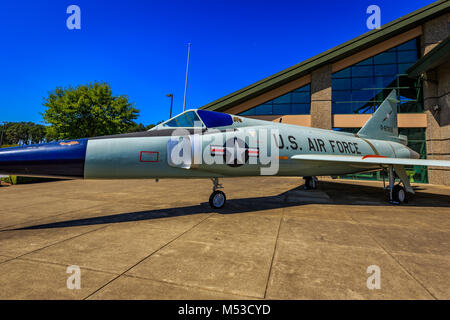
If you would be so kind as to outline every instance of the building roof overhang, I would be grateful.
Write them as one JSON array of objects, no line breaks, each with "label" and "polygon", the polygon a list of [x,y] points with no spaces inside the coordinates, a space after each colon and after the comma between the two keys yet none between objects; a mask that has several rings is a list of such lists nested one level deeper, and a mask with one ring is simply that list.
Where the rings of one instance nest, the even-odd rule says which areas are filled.
[{"label": "building roof overhang", "polygon": [[450,61],[450,36],[449,36],[439,44],[423,57],[420,59],[406,71],[409,77],[413,78],[417,78],[423,73],[430,70],[434,69],[439,66],[446,62]]}]

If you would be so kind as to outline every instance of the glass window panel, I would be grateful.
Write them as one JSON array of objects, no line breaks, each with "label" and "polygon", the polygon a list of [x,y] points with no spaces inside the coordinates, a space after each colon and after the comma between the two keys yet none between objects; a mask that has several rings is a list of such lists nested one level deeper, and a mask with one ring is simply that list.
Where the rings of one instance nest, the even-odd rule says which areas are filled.
[{"label": "glass window panel", "polygon": [[418,60],[417,53],[416,51],[402,51],[398,52],[398,62],[401,63],[415,62]]},{"label": "glass window panel", "polygon": [[332,75],[332,78],[347,78],[351,77],[351,68],[347,68],[342,70],[338,72],[337,72]]},{"label": "glass window panel", "polygon": [[348,103],[333,103],[332,106],[332,113],[335,114],[347,114],[352,113],[351,110],[350,105],[352,104]]},{"label": "glass window panel", "polygon": [[400,100],[403,101],[412,101],[410,100],[416,101],[416,99],[415,99],[416,97],[408,97],[401,94],[403,93],[400,93]]},{"label": "glass window panel", "polygon": [[181,127],[192,127],[193,125],[190,118],[186,115],[188,114],[183,114],[179,116],[176,119],[180,126]]},{"label": "glass window panel", "polygon": [[273,109],[273,114],[276,115],[286,115],[291,114],[291,105],[290,103],[288,104],[274,104]]},{"label": "glass window panel", "polygon": [[360,89],[369,88],[373,88],[374,84],[373,79],[372,77],[368,77],[364,78],[353,78],[352,81],[352,89]]},{"label": "glass window panel", "polygon": [[165,127],[178,127],[179,125],[176,120],[177,119],[172,119],[172,120],[168,122],[163,125]]},{"label": "glass window panel", "polygon": [[[367,112],[374,112],[381,103],[394,88],[400,91],[403,96],[420,100],[418,101],[410,101],[406,99],[402,99],[402,103],[405,107],[400,108],[403,112],[414,109],[413,103],[417,110],[421,110],[423,103],[422,91],[421,87],[416,88],[416,84],[414,80],[408,81],[404,80],[405,77],[398,77],[405,74],[407,69],[417,60],[417,48],[418,40],[414,39],[356,64],[332,75],[333,112],[347,113],[354,112],[362,113]],[[351,89],[348,88],[350,83]]]},{"label": "glass window panel", "polygon": [[387,88],[380,90],[377,96],[377,101],[384,101],[392,91],[394,89],[391,87],[387,87]]},{"label": "glass window panel", "polygon": [[364,105],[362,105],[358,107],[355,111],[355,113],[362,114],[370,114],[374,113],[377,109],[379,107],[380,103],[367,103]]},{"label": "glass window panel", "polygon": [[397,49],[400,50],[417,50],[417,43],[416,39],[414,39],[398,46]]},{"label": "glass window panel", "polygon": [[196,125],[200,127],[203,126],[200,119],[198,117],[196,113],[192,111],[185,113],[178,116],[163,125],[165,127],[193,127]]},{"label": "glass window panel", "polygon": [[352,67],[352,76],[355,77],[366,77],[373,76],[373,67],[371,66],[356,66]]},{"label": "glass window panel", "polygon": [[291,101],[291,93],[288,93],[273,100],[274,105],[275,104],[290,103]]},{"label": "glass window panel", "polygon": [[186,115],[186,116],[189,120],[189,124],[190,122],[191,127],[202,127],[203,125],[200,119],[196,113],[197,112],[191,111],[184,114]]},{"label": "glass window panel", "polygon": [[385,97],[383,94],[383,90],[381,89],[375,89],[374,92],[374,96],[373,101],[382,101],[386,98]]},{"label": "glass window panel", "polygon": [[374,57],[374,64],[395,64],[396,62],[396,53],[394,52],[386,52],[379,54]]},{"label": "glass window panel", "polygon": [[271,115],[272,113],[272,105],[265,104],[263,105],[262,105],[255,107],[255,115]]},{"label": "glass window panel", "polygon": [[352,97],[353,101],[369,101],[373,99],[376,95],[376,92],[373,90],[357,90],[352,92]]},{"label": "glass window panel", "polygon": [[255,115],[255,108],[252,108],[248,110],[241,113],[238,114],[240,115],[244,115],[242,116],[249,115]]},{"label": "glass window panel", "polygon": [[278,114],[276,115],[292,114],[292,99],[294,99],[296,104],[301,104],[296,108],[299,109],[295,112],[300,112],[299,114],[310,114],[310,85],[308,84],[289,93],[270,101],[263,104],[250,109],[239,114],[244,116],[259,115],[267,115]]},{"label": "glass window panel", "polygon": [[310,93],[308,92],[295,92],[293,93],[292,94],[292,103],[309,103],[310,101]]},{"label": "glass window panel", "polygon": [[351,133],[356,133],[362,128],[333,128],[334,131],[344,132]]},{"label": "glass window panel", "polygon": [[347,91],[333,91],[332,94],[332,100],[335,101],[345,101],[350,102],[352,99],[352,92],[349,90],[345,90]]},{"label": "glass window panel", "polygon": [[292,109],[291,113],[294,114],[301,115],[306,114],[310,114],[310,105],[309,103],[305,104],[298,104],[294,103],[296,104],[292,104]]},{"label": "glass window panel", "polygon": [[400,100],[403,101],[409,101],[413,100],[416,101],[417,99],[417,91],[412,89],[400,89],[399,91],[400,97],[401,95]]},{"label": "glass window panel", "polygon": [[350,106],[351,113],[356,113],[361,114],[368,113],[372,113],[373,109],[373,103],[372,103],[365,101],[355,101],[351,103]]},{"label": "glass window panel", "polygon": [[398,73],[401,74],[406,74],[406,70],[414,63],[399,63],[398,66]]},{"label": "glass window panel", "polygon": [[386,65],[376,65],[375,68],[375,74],[376,76],[383,75],[396,75],[397,73],[397,65],[395,64],[390,64]]},{"label": "glass window panel", "polygon": [[306,85],[293,91],[294,92],[308,92],[309,94],[310,90],[310,85],[308,85],[310,84]]},{"label": "glass window panel", "polygon": [[371,65],[373,64],[373,58],[369,58],[367,59],[362,61],[354,65],[356,66]]},{"label": "glass window panel", "polygon": [[342,104],[334,102],[332,104],[332,114],[342,114],[345,112],[342,112],[341,108]]},{"label": "glass window panel", "polygon": [[380,76],[375,78],[375,88],[380,89],[382,89],[388,87],[392,87],[392,85],[395,85],[396,76],[388,76],[384,77]]},{"label": "glass window panel", "polygon": [[425,129],[421,128],[399,128],[399,134],[406,135],[408,136],[408,140],[421,140],[425,141]]},{"label": "glass window panel", "polygon": [[399,108],[400,112],[407,113],[411,113],[420,112],[421,110],[421,105],[416,102],[411,100],[412,101],[402,102],[400,103]]},{"label": "glass window panel", "polygon": [[354,112],[358,114],[370,114],[374,113],[379,106],[381,104],[377,103],[374,103],[368,102],[364,104],[363,103],[355,104],[355,107]]},{"label": "glass window panel", "polygon": [[332,87],[337,90],[342,90],[351,89],[351,79],[333,79],[332,82]]}]

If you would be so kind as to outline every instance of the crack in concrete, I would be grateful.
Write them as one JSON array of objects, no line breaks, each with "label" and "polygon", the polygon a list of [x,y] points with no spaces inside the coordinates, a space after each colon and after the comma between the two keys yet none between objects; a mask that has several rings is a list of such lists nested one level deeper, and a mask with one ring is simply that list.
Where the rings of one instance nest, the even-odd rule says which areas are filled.
[{"label": "crack in concrete", "polygon": [[434,294],[411,273],[401,264],[399,260],[384,247],[370,232],[362,223],[350,216],[350,218],[356,222],[357,222],[358,226],[363,229],[376,244],[389,256],[399,265],[400,269],[404,271],[407,274],[415,281],[416,281],[418,285],[422,287],[433,299],[438,300],[439,300]]},{"label": "crack in concrete", "polygon": [[236,296],[237,297],[245,297],[253,299],[261,299],[261,297],[252,296],[243,294],[237,294],[225,291],[221,291],[212,289],[210,288],[206,288],[198,286],[186,284],[181,284],[174,282],[170,282],[158,279],[142,277],[143,276],[130,275],[126,275],[126,274],[122,276],[125,277],[140,279],[148,281],[152,281],[164,284],[166,284],[182,288],[190,288],[200,290],[217,293]]},{"label": "crack in concrete", "polygon": [[152,256],[178,239],[195,228],[202,223],[208,219],[214,214],[212,213],[206,217],[196,224],[187,230],[183,232],[157,249],[153,251],[148,255],[140,260],[136,263],[124,271],[122,272],[111,280],[84,298],[82,300],[86,300],[116,280],[123,276],[132,269]]},{"label": "crack in concrete", "polygon": [[[284,219],[284,213],[285,209],[283,207],[281,214],[280,221],[278,227],[277,235],[275,241],[271,262],[268,275],[265,289],[263,298],[266,299],[268,289],[270,281],[272,275],[272,271],[275,258],[275,254],[276,254],[279,237],[280,232],[282,223]],[[287,193],[284,200],[287,201],[288,195]]]},{"label": "crack in concrete", "polygon": [[13,260],[22,258],[23,257],[27,255],[29,255],[39,251],[50,247],[76,238],[92,232],[94,232],[105,228],[109,226],[107,225],[96,229],[87,231],[77,235],[56,242],[31,251],[21,255],[15,257],[11,259],[6,261],[0,262],[0,265]]}]

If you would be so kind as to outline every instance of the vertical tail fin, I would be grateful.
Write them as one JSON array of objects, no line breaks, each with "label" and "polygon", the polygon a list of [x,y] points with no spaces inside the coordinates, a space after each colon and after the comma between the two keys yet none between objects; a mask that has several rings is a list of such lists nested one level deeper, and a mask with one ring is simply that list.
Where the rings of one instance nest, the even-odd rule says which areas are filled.
[{"label": "vertical tail fin", "polygon": [[361,129],[358,133],[358,136],[370,138],[374,139],[389,140],[398,140],[397,109],[397,105],[398,101],[396,97],[396,92],[394,89],[389,95],[383,102],[377,110]]}]

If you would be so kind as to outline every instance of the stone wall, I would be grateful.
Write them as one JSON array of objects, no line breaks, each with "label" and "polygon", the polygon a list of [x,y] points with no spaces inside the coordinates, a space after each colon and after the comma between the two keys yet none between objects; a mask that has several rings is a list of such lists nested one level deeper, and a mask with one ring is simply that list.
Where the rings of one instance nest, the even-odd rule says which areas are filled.
[{"label": "stone wall", "polygon": [[[426,140],[427,144],[427,158],[434,159],[450,160],[450,62],[447,62],[433,70],[428,71],[424,76],[424,82],[423,86],[425,111],[427,118]],[[421,40],[422,46],[422,54],[425,55],[440,43],[444,39],[449,35],[448,18],[447,14],[426,23],[423,27],[423,35]],[[429,167],[428,170],[429,183],[436,184],[450,185],[450,169],[435,167]]]},{"label": "stone wall", "polygon": [[332,72],[331,65],[327,65],[312,72],[311,79],[311,126],[313,127],[331,130],[332,128],[332,100],[331,77]]}]

